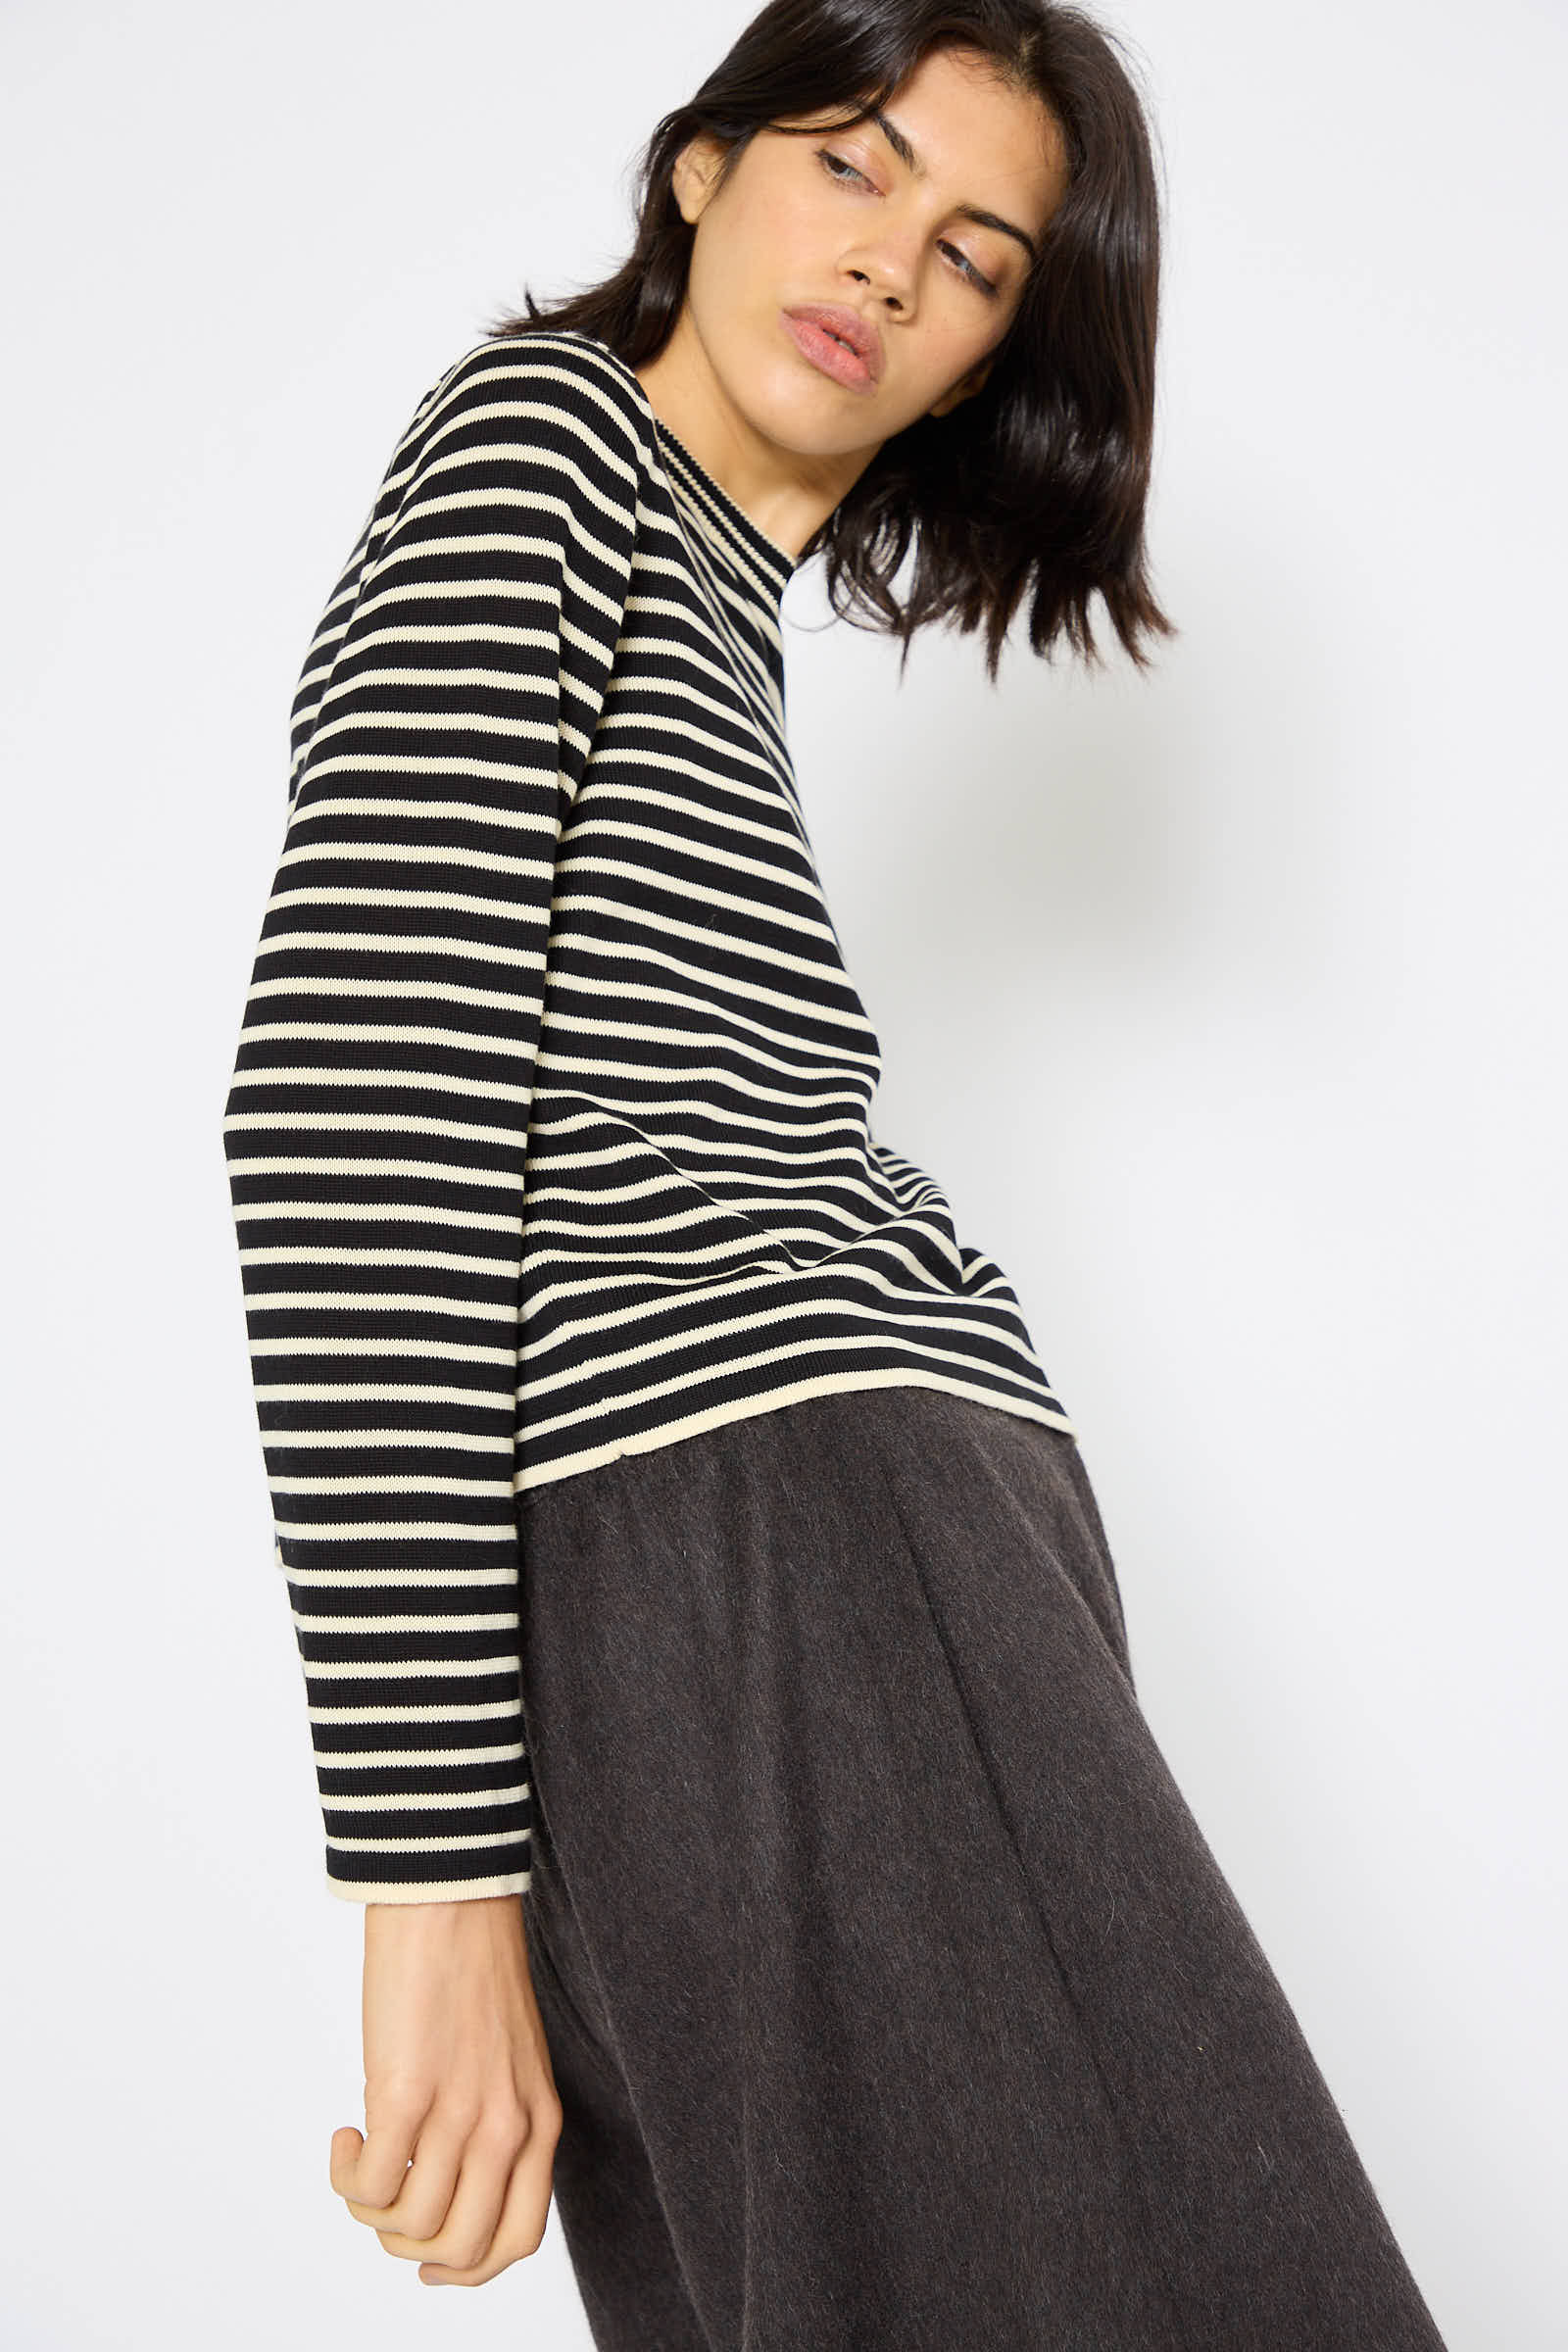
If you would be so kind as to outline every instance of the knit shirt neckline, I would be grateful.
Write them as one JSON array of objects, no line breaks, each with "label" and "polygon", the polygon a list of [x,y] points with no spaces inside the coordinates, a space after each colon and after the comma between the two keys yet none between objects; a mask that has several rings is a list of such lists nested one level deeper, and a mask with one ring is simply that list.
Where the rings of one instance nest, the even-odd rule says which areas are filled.
[{"label": "knit shirt neckline", "polygon": [[736,559],[735,541],[738,537],[747,556],[761,573],[776,605],[801,562],[761,529],[650,405],[666,475],[685,512],[712,547],[733,564]]},{"label": "knit shirt neckline", "polygon": [[776,607],[801,561],[766,534],[648,403],[667,481],[685,515],[701,533],[707,543],[733,567],[739,552],[760,573]]},{"label": "knit shirt neckline", "polygon": [[693,524],[710,548],[735,568],[738,558],[760,574],[775,612],[791,577],[804,562],[767,534],[724,488],[657,411],[634,368],[602,337],[578,328],[572,331],[614,362],[654,429],[656,447],[667,484],[683,516]]}]

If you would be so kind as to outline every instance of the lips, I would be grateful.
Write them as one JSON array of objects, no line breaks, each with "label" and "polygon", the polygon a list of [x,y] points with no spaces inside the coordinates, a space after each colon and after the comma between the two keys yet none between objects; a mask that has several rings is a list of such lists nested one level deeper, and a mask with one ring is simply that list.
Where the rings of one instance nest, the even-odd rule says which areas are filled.
[{"label": "lips", "polygon": [[864,364],[874,381],[880,377],[883,368],[883,353],[880,335],[872,323],[850,307],[832,304],[791,306],[788,316],[815,325],[847,345]]}]

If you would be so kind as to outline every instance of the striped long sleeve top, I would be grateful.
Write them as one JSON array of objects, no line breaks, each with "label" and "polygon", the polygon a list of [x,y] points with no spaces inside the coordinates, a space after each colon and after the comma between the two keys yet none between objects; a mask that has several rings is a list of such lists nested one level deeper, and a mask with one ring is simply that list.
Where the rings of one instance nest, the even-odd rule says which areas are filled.
[{"label": "striped long sleeve top", "polygon": [[225,1107],[224,1142],[273,1535],[303,1667],[330,1891],[351,1900],[409,1903],[525,1891],[529,1881],[529,1759],[518,1687],[519,1579],[527,1574],[527,1490],[822,1393],[914,1383],[967,1396],[1070,1432],[1000,1266],[958,1238],[939,1184],[871,1134],[881,1055],[825,904],[787,748],[780,604],[798,560],[763,533],[656,415],[635,373],[602,341],[576,330],[537,330],[474,344],[423,395],[311,640],[293,704],[288,807]]}]

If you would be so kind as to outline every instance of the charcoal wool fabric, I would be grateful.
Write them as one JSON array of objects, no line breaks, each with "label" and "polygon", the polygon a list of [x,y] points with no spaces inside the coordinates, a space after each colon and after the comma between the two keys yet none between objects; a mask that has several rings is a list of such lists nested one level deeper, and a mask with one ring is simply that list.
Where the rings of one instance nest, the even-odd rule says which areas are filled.
[{"label": "charcoal wool fabric", "polygon": [[598,339],[574,330],[485,338],[452,365],[417,404],[314,634],[294,697],[288,819],[246,1004],[223,1127],[277,1565],[287,1583],[309,1704],[330,1892],[352,1900],[418,1902],[524,1891],[528,1882],[530,1776],[518,1703],[519,1497],[644,1450],[821,1395],[920,1384],[1070,1431],[1001,1266],[957,1235],[942,1187],[872,1133],[881,1056],[824,900],[787,748],[780,604],[798,560],[760,529],[656,415],[635,372]]},{"label": "charcoal wool fabric", "polygon": [[1114,1564],[1076,1439],[968,1398],[908,1387],[813,1398],[545,1489],[525,1501],[524,1705],[536,1777],[536,1865],[523,1904],[531,1970],[565,2118],[555,2161],[555,2200],[597,2346],[616,2352],[1439,2352],[1443,2343],[1287,1998],[1166,1765],[1138,1703]]}]

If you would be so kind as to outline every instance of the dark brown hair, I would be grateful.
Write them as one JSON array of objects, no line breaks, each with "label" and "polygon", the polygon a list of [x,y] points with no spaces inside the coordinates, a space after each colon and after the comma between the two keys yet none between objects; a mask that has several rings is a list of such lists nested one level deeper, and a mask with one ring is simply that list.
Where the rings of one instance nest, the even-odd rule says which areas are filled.
[{"label": "dark brown hair", "polygon": [[[1031,648],[1049,660],[1059,635],[1088,662],[1102,662],[1089,621],[1089,601],[1098,590],[1125,650],[1144,666],[1143,637],[1178,633],[1151,593],[1144,531],[1152,445],[1160,226],[1149,124],[1112,37],[1079,7],[1031,0],[768,0],[690,101],[660,121],[637,165],[637,241],[612,277],[541,311],[524,288],[525,314],[506,313],[488,330],[501,335],[573,328],[598,338],[634,368],[662,350],[683,309],[694,231],[673,197],[672,166],[683,145],[703,132],[724,144],[720,187],[752,137],[779,118],[845,109],[841,128],[888,103],[930,49],[953,46],[986,53],[1012,87],[1037,95],[1062,129],[1069,179],[985,385],[940,419],[922,416],[888,440],[801,553],[826,556],[826,587],[834,612],[909,642],[918,626],[945,619],[964,633],[985,627],[987,672],[994,684],[1009,622],[1027,591]],[[912,540],[915,564],[904,601],[890,589]]]}]

